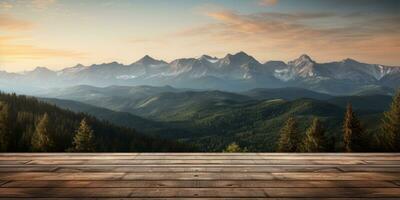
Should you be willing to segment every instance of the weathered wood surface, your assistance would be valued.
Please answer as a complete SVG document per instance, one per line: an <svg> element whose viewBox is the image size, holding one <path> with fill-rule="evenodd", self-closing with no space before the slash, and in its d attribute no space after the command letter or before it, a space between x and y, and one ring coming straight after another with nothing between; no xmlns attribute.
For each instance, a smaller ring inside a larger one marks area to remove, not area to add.
<svg viewBox="0 0 400 200"><path fill-rule="evenodd" d="M141 199L149 198L154 199L239 199L307 199L311 198L342 199L400 199L400 154L393 153L383 154L378 153L360 154L355 153L341 154L336 153L326 154L252 153L243 154L239 153L230 154L208 153L103 153L92 154L88 153L31 153L27 154L13 153L0 153L0 198L9 199Z"/></svg>

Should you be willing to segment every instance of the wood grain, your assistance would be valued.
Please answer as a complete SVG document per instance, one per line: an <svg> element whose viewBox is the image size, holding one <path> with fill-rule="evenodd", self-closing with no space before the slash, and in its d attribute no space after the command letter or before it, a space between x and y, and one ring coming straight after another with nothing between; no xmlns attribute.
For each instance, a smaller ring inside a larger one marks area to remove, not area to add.
<svg viewBox="0 0 400 200"><path fill-rule="evenodd" d="M200 199L300 199L314 198L339 199L400 199L400 154L394 153L383 154L379 153L348 153L344 154L336 153L299 154L281 153L236 153L230 154L214 153L39 153L0 153L0 199L92 199Z"/></svg>

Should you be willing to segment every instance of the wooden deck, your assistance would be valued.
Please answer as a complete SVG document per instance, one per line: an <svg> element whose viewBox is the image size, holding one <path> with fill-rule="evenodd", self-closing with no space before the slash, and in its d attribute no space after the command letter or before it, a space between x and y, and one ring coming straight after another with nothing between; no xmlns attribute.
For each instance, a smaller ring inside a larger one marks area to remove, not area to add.
<svg viewBox="0 0 400 200"><path fill-rule="evenodd" d="M22 199L41 198L52 199L56 198L71 199L141 199L145 198L160 199L189 199L193 198L214 199L267 199L325 198L334 199L369 199L373 198L386 199L400 199L400 154L302 154L268 153L229 154L211 153L159 153L155 154L145 153L101 153L91 154L87 153L73 154L64 153L50 154L33 154L5 153L0 155L0 198L18 198Z"/></svg>

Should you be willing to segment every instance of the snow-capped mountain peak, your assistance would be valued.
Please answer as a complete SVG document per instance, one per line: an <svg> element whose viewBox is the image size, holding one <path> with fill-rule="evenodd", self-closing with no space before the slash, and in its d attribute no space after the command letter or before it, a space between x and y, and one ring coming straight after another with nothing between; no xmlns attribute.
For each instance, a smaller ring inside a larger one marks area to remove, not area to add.
<svg viewBox="0 0 400 200"><path fill-rule="evenodd" d="M223 58L221 60L221 64L230 65L230 64L237 65L241 65L246 64L250 62L251 62L255 63L260 64L256 59L242 51L239 52L233 55L232 54L228 54Z"/></svg>
<svg viewBox="0 0 400 200"><path fill-rule="evenodd" d="M382 65L362 63L351 59L327 63L318 63L305 54L287 63L280 61L272 61L261 64L254 58L244 52L239 52L235 54L228 54L220 59L208 55L204 55L198 58L185 58L177 59L169 63L152 58L147 55L131 65L126 65L115 62L84 66L80 64L54 72L41 66L32 71L16 75L11 73L1 73L2 81L13 82L26 82L33 86L44 87L52 87L82 84L87 84L95 86L121 85L161 85L170 84L177 87L227 89L263 87L276 87L295 86L316 89L326 92L336 88L340 90L349 90L355 87L369 85L375 85L389 87L400 87L400 67L394 67Z"/></svg>
<svg viewBox="0 0 400 200"><path fill-rule="evenodd" d="M212 57L208 55L203 55L198 59L203 60L205 60L211 63L215 63L219 61L220 60L216 57Z"/></svg>
<svg viewBox="0 0 400 200"><path fill-rule="evenodd" d="M311 65L315 63L315 61L311 59L311 57L305 54L302 55L298 58L294 60L289 62L289 64L300 67L303 67L305 65Z"/></svg>
<svg viewBox="0 0 400 200"><path fill-rule="evenodd" d="M316 62L312 60L310 56L303 54L298 58L292 61L288 62L288 69L283 71L287 73L284 77L289 80L298 77L306 78L307 77L314 77L318 75L315 68ZM290 79L287 77L291 77Z"/></svg>

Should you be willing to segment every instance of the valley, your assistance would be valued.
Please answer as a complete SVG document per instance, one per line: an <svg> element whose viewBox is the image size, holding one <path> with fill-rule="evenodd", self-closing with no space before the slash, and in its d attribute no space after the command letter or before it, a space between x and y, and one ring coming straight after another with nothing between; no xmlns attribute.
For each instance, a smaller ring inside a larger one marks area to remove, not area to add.
<svg viewBox="0 0 400 200"><path fill-rule="evenodd" d="M334 96L299 88L261 89L255 89L238 93L218 91L178 89L169 86L165 87L141 86L112 86L103 88L90 86L76 86L69 88L55 89L48 92L43 100L64 108L79 112L84 112L119 125L135 128L145 134L187 142L197 146L202 151L222 151L229 143L236 142L252 151L274 151L281 127L289 116L296 116L300 125L300 129L303 134L314 117L320 118L324 124L331 142L329 151L341 151L341 128L347 103L351 103L361 119L364 126L369 130L368 134L374 135L379 129L379 121L383 112L387 110L392 100L392 96L384 95Z"/></svg>

